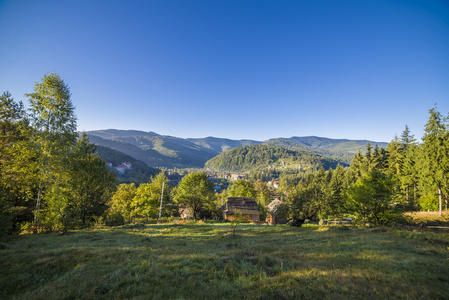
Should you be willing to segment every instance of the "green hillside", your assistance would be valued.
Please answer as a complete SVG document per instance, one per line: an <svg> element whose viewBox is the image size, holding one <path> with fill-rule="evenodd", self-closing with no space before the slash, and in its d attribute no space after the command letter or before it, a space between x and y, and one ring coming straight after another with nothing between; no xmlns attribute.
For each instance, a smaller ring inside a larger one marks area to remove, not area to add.
<svg viewBox="0 0 449 300"><path fill-rule="evenodd" d="M315 148L347 153L354 154L361 150L364 152L365 148L369 141L367 140L359 140L337 139L324 138L322 137L309 136L307 137L292 137L287 139L297 144L309 146ZM388 143L382 142L378 142L370 141L373 146L377 145L385 148L387 147Z"/></svg>
<svg viewBox="0 0 449 300"><path fill-rule="evenodd" d="M100 157L101 157L106 161L112 163L113 166L119 165L123 162L130 162L132 165L132 170L127 170L127 174L131 177L143 176L148 178L151 176L157 175L161 170L154 168L150 167L145 163L121 152L104 146L96 145L96 151Z"/></svg>
<svg viewBox="0 0 449 300"><path fill-rule="evenodd" d="M283 148L287 150L312 152L322 159L327 158L330 162L335 161L339 162L343 165L350 165L355 153L360 150L364 153L368 140L332 139L312 136L306 137L276 138L264 142L252 140L236 140L212 137L200 138L182 138L160 135L154 132L148 132L133 130L124 130L108 129L87 132L90 142L117 150L145 163L150 167L181 168L203 168L208 160L229 150L244 146L251 146L263 144ZM373 146L386 147L387 143L370 142ZM270 165L267 162L259 164Z"/></svg>
<svg viewBox="0 0 449 300"><path fill-rule="evenodd" d="M206 138L189 138L188 140L195 144L205 148L210 149L214 151L218 154L224 152L233 148L250 145L255 145L263 143L259 141L249 140L234 140L221 138L209 137Z"/></svg>
<svg viewBox="0 0 449 300"><path fill-rule="evenodd" d="M87 133L91 142L117 150L144 162L149 166L154 167L165 167L169 168L178 167L203 167L205 162L217 154L215 151L201 147L185 139L167 136L162 136L152 133L147 133L136 131L126 131L122 134L115 130L99 131L94 131ZM144 134L142 135L132 135L130 134ZM109 137L103 138L99 136Z"/></svg>
<svg viewBox="0 0 449 300"><path fill-rule="evenodd" d="M266 145L254 145L235 148L227 151L206 162L205 167L218 171L229 172L246 172L259 169L272 168L280 168L289 169L293 168L306 170L309 169L317 169L321 167L327 169L336 167L338 162L332 159L323 157L317 154L311 152L299 150L292 150Z"/></svg>
<svg viewBox="0 0 449 300"><path fill-rule="evenodd" d="M279 147L290 150L300 150L312 152L338 161L343 165L350 165L351 162L355 154L344 151L328 150L295 142L289 139L281 138L277 139L271 139L264 142L264 144Z"/></svg>

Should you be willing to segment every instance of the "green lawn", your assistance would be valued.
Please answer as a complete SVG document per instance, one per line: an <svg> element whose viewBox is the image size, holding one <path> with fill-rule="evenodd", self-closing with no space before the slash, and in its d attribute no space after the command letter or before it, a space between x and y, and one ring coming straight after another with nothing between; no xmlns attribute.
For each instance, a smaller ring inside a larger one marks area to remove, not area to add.
<svg viewBox="0 0 449 300"><path fill-rule="evenodd" d="M449 238L447 233L414 232L383 228L315 227L298 228L285 226L239 225L234 237L229 224L202 224L172 225L133 225L114 228L76 231L63 235L58 234L24 235L10 238L0 243L0 298L37 299L121 299L125 298L146 299L301 299L364 299L368 298L449 299Z"/></svg>

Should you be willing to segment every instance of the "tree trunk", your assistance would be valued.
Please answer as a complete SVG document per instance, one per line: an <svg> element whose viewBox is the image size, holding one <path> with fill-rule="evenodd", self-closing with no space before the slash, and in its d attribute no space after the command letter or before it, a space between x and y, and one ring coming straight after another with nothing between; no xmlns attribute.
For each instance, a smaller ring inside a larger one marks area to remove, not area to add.
<svg viewBox="0 0 449 300"><path fill-rule="evenodd" d="M416 181L414 181L413 184L414 198L414 203L416 203Z"/></svg>
<svg viewBox="0 0 449 300"><path fill-rule="evenodd" d="M39 219L39 212L41 204L42 194L42 182L40 182L39 185L38 195L36 207L36 211L34 220L34 224L33 233L36 234L37 232L37 227Z"/></svg>
<svg viewBox="0 0 449 300"><path fill-rule="evenodd" d="M442 184L438 183L438 187L439 203L439 216L443 215L442 214L442 196L441 185Z"/></svg>
<svg viewBox="0 0 449 300"><path fill-rule="evenodd" d="M408 205L409 197L409 186L407 186L406 189L406 199Z"/></svg>

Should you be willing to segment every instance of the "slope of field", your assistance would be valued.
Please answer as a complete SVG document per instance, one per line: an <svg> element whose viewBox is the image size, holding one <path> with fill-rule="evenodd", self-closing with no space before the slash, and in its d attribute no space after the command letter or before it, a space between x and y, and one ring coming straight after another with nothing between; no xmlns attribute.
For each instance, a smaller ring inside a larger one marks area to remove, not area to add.
<svg viewBox="0 0 449 300"><path fill-rule="evenodd" d="M114 228L77 231L62 235L58 234L26 235L12 237L0 243L0 299L250 299L447 299L449 288L449 240L447 235L429 234L421 232L410 232L380 228L320 227L297 228L284 226L238 225L235 237L230 224L144 225L138 224Z"/></svg>

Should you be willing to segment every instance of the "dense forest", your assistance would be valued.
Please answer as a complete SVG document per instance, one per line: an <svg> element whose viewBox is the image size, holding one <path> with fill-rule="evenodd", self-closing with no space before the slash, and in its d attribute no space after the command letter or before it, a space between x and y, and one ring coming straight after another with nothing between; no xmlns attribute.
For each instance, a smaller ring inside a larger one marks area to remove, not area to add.
<svg viewBox="0 0 449 300"><path fill-rule="evenodd" d="M205 167L223 172L245 172L249 171L267 169L271 167L280 166L284 168L309 169L316 170L323 166L324 169L335 168L339 163L332 159L323 157L317 154L311 152L299 150L290 150L278 147L266 145L252 145L248 146L238 147L227 151L217 156L206 162Z"/></svg>

